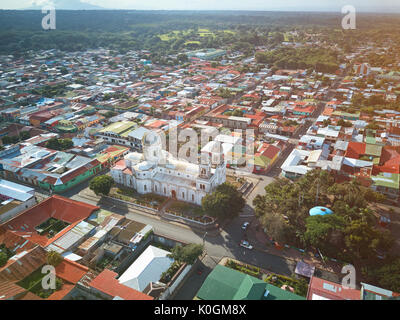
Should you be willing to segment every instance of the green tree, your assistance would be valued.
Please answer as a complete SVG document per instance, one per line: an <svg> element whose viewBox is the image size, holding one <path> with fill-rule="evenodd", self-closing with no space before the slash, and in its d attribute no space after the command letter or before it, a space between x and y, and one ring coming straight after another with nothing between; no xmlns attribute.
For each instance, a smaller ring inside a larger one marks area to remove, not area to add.
<svg viewBox="0 0 400 320"><path fill-rule="evenodd" d="M177 245L171 250L171 254L169 256L174 259L174 260L182 263L186 263L190 265L192 265L200 255L202 255L204 249L202 245L196 244L188 244L184 246L178 245Z"/></svg>
<svg viewBox="0 0 400 320"><path fill-rule="evenodd" d="M243 116L243 111L239 109L235 109L232 113L233 117L234 116L240 117Z"/></svg>
<svg viewBox="0 0 400 320"><path fill-rule="evenodd" d="M177 59L181 62L187 62L188 60L188 56L185 54L178 54Z"/></svg>
<svg viewBox="0 0 400 320"><path fill-rule="evenodd" d="M13 144L17 143L19 140L20 139L16 136L11 136L13 137L8 136L4 136L2 139L2 142L4 145Z"/></svg>
<svg viewBox="0 0 400 320"><path fill-rule="evenodd" d="M31 137L29 132L27 131L22 131L19 135L20 140L23 141L29 139Z"/></svg>
<svg viewBox="0 0 400 320"><path fill-rule="evenodd" d="M368 274L369 281L376 285L386 289L391 290L395 292L400 292L400 258L396 258L394 261L388 262L382 266L372 269Z"/></svg>
<svg viewBox="0 0 400 320"><path fill-rule="evenodd" d="M46 147L50 149L55 150L61 151L69 149L73 147L73 141L70 139L64 139L52 138L46 142Z"/></svg>
<svg viewBox="0 0 400 320"><path fill-rule="evenodd" d="M335 252L338 248L343 247L344 234L343 233L345 226L345 221L343 217L338 215L332 214L334 215L326 215L322 216L318 215L314 216L309 216L306 220L306 231L304 235L304 239L307 245L311 245L312 247L321 249L325 253L329 255Z"/></svg>
<svg viewBox="0 0 400 320"><path fill-rule="evenodd" d="M338 126L348 127L352 127L352 123L348 121L346 121L342 119L340 119L337 123Z"/></svg>
<svg viewBox="0 0 400 320"><path fill-rule="evenodd" d="M202 200L202 207L204 212L208 215L218 218L222 220L229 218L233 218L239 215L239 214L244 207L245 201L241 193L232 185L228 183L225 183L218 186L215 191L211 194L207 194Z"/></svg>
<svg viewBox="0 0 400 320"><path fill-rule="evenodd" d="M66 67L61 67L60 70L61 74L64 75L68 74L68 71Z"/></svg>
<svg viewBox="0 0 400 320"><path fill-rule="evenodd" d="M56 291L58 291L62 288L63 284L63 280L59 278L56 278Z"/></svg>
<svg viewBox="0 0 400 320"><path fill-rule="evenodd" d="M94 191L96 195L108 195L113 185L114 185L114 181L112 177L106 175L102 175L92 179L89 184L89 188L93 191Z"/></svg>
<svg viewBox="0 0 400 320"><path fill-rule="evenodd" d="M232 97L232 94L228 88L220 88L217 90L217 94L221 97L225 99L228 99Z"/></svg>
<svg viewBox="0 0 400 320"><path fill-rule="evenodd" d="M7 253L3 252L0 252L0 267L4 266L7 262L8 261L8 257Z"/></svg>
<svg viewBox="0 0 400 320"><path fill-rule="evenodd" d="M104 115L106 118L110 118L117 115L119 113L109 110L111 111L107 111Z"/></svg>
<svg viewBox="0 0 400 320"><path fill-rule="evenodd" d="M56 267L63 259L63 258L60 253L59 253L55 251L49 251L46 256L46 260L48 264L53 266Z"/></svg>
<svg viewBox="0 0 400 320"><path fill-rule="evenodd" d="M346 246L356 259L360 260L364 260L375 259L377 254L376 251L379 250L387 250L393 244L393 240L388 232L381 232L370 226L368 223L361 220L352 220L345 230L346 235L345 238L345 242Z"/></svg>

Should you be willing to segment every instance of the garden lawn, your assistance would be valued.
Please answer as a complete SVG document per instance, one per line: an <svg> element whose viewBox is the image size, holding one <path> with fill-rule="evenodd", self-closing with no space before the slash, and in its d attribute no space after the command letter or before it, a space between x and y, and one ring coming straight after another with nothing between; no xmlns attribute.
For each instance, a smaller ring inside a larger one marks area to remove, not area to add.
<svg viewBox="0 0 400 320"><path fill-rule="evenodd" d="M201 207L196 205L180 201L178 201L174 200L168 207L166 210L175 213L177 213L192 217L202 217L204 213L203 212Z"/></svg>
<svg viewBox="0 0 400 320"><path fill-rule="evenodd" d="M155 194L145 194L143 195L136 192L135 190L123 187L113 187L110 192L110 196L122 200L146 206L150 206L156 208L162 205L168 198Z"/></svg>

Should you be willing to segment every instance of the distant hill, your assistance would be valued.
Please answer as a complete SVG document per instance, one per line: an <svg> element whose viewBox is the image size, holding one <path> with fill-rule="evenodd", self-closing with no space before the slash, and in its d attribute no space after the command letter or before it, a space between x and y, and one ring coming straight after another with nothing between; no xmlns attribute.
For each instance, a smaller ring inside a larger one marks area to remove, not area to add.
<svg viewBox="0 0 400 320"><path fill-rule="evenodd" d="M54 5L57 10L104 10L105 8L87 3L83 2L80 0L56 0L50 1L50 0L46 2ZM36 5L26 8L22 9L25 10L42 10L44 4L40 4L42 5Z"/></svg>

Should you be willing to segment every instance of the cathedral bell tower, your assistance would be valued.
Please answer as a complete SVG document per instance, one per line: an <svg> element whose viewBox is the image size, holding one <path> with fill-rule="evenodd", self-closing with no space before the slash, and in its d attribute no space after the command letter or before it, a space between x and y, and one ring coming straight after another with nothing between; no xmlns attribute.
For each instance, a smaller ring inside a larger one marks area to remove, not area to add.
<svg viewBox="0 0 400 320"><path fill-rule="evenodd" d="M202 152L204 153L201 153L201 157L199 167L199 174L200 178L207 179L209 179L211 176L211 153L206 152Z"/></svg>

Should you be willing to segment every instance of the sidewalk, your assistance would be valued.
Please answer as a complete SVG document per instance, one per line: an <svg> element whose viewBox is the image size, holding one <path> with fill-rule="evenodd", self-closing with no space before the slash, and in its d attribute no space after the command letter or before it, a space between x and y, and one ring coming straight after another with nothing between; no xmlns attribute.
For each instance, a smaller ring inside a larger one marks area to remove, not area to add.
<svg viewBox="0 0 400 320"><path fill-rule="evenodd" d="M135 207L135 204L122 200L111 197L103 197L95 195L95 193L87 188L79 192L79 197L89 200L98 202L102 200L107 201L111 203L113 202L117 204L122 203L126 204L131 212L153 218L162 221L167 221L167 222L184 228L193 230L193 227L189 226L186 224L171 220L164 217L158 212L152 212L143 208ZM214 230L208 230L207 235L212 237L216 237L220 235L219 228ZM164 207L165 209L165 204ZM203 229L198 229L201 230Z"/></svg>

